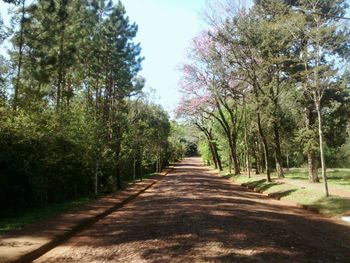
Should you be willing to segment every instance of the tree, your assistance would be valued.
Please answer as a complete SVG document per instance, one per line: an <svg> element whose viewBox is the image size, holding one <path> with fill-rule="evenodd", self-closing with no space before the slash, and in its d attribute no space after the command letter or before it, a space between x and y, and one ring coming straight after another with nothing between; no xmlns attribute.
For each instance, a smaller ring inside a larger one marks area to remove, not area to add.
<svg viewBox="0 0 350 263"><path fill-rule="evenodd" d="M302 39L299 49L300 49L301 59L300 63L303 63L302 76L304 77L302 87L307 95L313 100L317 114L320 158L322 173L322 177L324 184L324 191L326 196L329 196L328 189L326 171L326 166L324 152L324 143L322 109L322 100L326 90L337 84L337 80L339 77L339 66L334 61L335 57L343 59L348 57L349 30L345 27L340 27L339 22L339 18L344 16L347 5L344 1L312 1L297 1L295 4L300 12L297 14L299 23L294 25L299 29L298 39Z"/></svg>

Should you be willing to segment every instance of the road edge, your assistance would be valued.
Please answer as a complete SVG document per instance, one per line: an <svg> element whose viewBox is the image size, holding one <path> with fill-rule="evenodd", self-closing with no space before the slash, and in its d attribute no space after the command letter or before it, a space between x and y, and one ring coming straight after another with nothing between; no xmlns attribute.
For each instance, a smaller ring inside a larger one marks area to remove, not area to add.
<svg viewBox="0 0 350 263"><path fill-rule="evenodd" d="M161 173L159 173L157 178L148 179L151 181L140 189L138 189L136 193L132 193L124 198L119 202L112 206L106 209L100 213L96 214L77 222L75 225L59 234L54 236L46 242L30 251L22 252L19 250L18 255L11 258L7 258L0 255L0 263L22 263L31 262L35 260L68 239L102 219L119 209L137 197L153 186L162 179L168 174L174 170L173 166L164 169ZM146 181L142 181L130 186L137 186L138 183L143 183ZM127 190L132 187L128 187Z"/></svg>

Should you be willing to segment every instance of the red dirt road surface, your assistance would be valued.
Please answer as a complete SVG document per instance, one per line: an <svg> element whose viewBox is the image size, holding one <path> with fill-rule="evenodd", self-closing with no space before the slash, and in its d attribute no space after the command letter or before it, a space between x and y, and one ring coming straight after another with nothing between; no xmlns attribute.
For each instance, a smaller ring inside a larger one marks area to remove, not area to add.
<svg viewBox="0 0 350 263"><path fill-rule="evenodd" d="M332 262L350 262L350 226L337 222L245 189L215 175L202 165L199 158L188 158L176 166L174 171L144 193L123 207L39 258L34 262L121 262L125 263L140 262Z"/></svg>

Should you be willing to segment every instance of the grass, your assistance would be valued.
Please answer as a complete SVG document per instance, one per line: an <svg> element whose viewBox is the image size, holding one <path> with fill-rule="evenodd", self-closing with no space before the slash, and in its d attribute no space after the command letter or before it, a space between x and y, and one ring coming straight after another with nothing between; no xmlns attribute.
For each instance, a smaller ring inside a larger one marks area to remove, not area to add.
<svg viewBox="0 0 350 263"><path fill-rule="evenodd" d="M49 218L50 217L54 216L72 209L83 205L89 202L92 198L83 198L77 200L65 202L60 203L44 207L32 209L29 211L25 211L10 217L4 217L0 218L0 233L17 230L21 229L24 225Z"/></svg>
<svg viewBox="0 0 350 263"><path fill-rule="evenodd" d="M335 186L336 188L350 191L350 169L340 168L338 169L327 169L327 175L328 183L331 185ZM308 180L308 173L307 168L292 168L287 171L289 172L285 171L285 177L289 179L292 179L306 181ZM319 177L321 180L321 174L319 171Z"/></svg>
<svg viewBox="0 0 350 263"><path fill-rule="evenodd" d="M316 209L321 213L325 215L330 216L340 217L344 214L350 211L350 198L337 197L333 196L325 198L323 192L313 189L302 188L278 182L268 182L260 176L252 176L252 178L249 178L245 175L233 176L235 175L228 175L223 173L221 174L233 181L248 187L250 187L268 194L272 196L280 199L289 201L300 204L309 206ZM299 176L291 177L288 176L288 178L293 179L299 179Z"/></svg>

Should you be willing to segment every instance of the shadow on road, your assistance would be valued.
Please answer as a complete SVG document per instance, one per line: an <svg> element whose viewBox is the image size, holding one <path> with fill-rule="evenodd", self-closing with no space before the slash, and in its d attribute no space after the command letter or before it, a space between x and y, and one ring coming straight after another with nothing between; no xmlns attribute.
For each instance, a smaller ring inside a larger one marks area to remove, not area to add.
<svg viewBox="0 0 350 263"><path fill-rule="evenodd" d="M88 260L122 262L269 262L350 262L350 228L295 207L285 206L277 201L232 184L227 180L208 173L208 169L202 166L197 159L191 158L176 166L175 171L138 198L116 212L99 222L92 228L84 231L67 243L72 248L60 255L61 259L69 259L71 263L83 258Z"/></svg>

